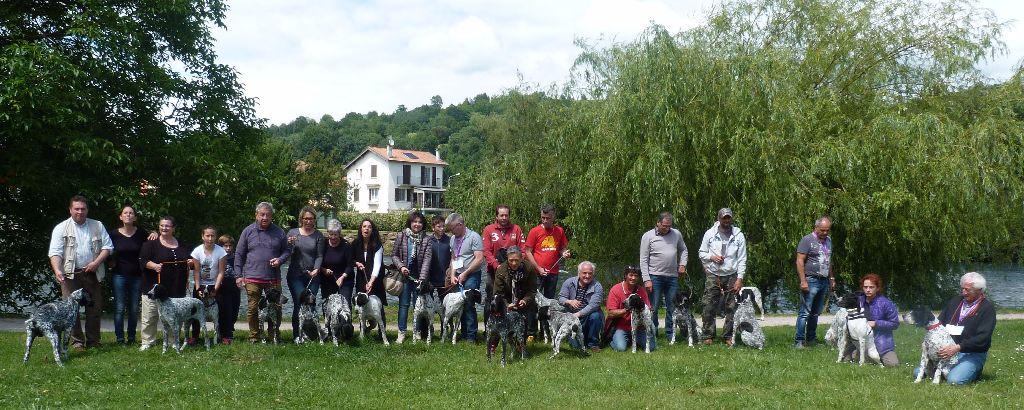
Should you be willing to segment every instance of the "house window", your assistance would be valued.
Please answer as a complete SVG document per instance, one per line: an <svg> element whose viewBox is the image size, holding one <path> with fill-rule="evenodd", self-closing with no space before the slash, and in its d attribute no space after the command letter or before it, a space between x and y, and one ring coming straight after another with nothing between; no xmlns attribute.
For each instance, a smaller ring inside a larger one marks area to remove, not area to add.
<svg viewBox="0 0 1024 410"><path fill-rule="evenodd" d="M368 198L369 196L369 203L376 203L378 202L379 192L379 188L368 188L369 193Z"/></svg>
<svg viewBox="0 0 1024 410"><path fill-rule="evenodd" d="M353 202L359 202L359 188L354 188L353 191Z"/></svg>
<svg viewBox="0 0 1024 410"><path fill-rule="evenodd" d="M430 185L435 186L439 186L438 181L437 171L437 167L431 167L432 173L431 181L432 181Z"/></svg>
<svg viewBox="0 0 1024 410"><path fill-rule="evenodd" d="M398 201L406 201L408 200L406 195L408 190L395 188L395 200Z"/></svg>
<svg viewBox="0 0 1024 410"><path fill-rule="evenodd" d="M377 178L377 166L375 165L371 165L370 168L370 178Z"/></svg>

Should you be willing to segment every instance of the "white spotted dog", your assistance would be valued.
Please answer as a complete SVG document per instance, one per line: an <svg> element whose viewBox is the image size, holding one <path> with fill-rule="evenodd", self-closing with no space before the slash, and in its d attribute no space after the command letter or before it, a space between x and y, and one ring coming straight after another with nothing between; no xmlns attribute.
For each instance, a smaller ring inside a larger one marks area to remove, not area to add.
<svg viewBox="0 0 1024 410"><path fill-rule="evenodd" d="M753 296L752 300L753 306L756 310L760 312L760 316L759 320L764 321L764 314L765 314L763 301L762 296L760 290L756 287L750 286L748 287L742 287L740 291L741 292L749 290Z"/></svg>
<svg viewBox="0 0 1024 410"><path fill-rule="evenodd" d="M258 327L263 336L262 344L271 341L277 346L280 332L279 328L282 320L282 305L288 302L288 298L282 294L280 288L264 288L258 302ZM264 332L264 323L266 323L266 331Z"/></svg>
<svg viewBox="0 0 1024 410"><path fill-rule="evenodd" d="M295 335L295 344L301 344L315 340L322 344L325 338L324 333L319 323L316 313L316 295L307 288L300 293L299 300L300 304L299 311L299 335Z"/></svg>
<svg viewBox="0 0 1024 410"><path fill-rule="evenodd" d="M921 360L919 365L920 371L913 383L919 383L926 377L931 377L933 384L938 384L944 376L948 379L948 372L959 363L958 354L944 360L939 358L938 353L941 348L955 343L950 333L934 315L931 311L925 308L918 308L902 316L905 322L921 327L925 327L927 331L921 345Z"/></svg>
<svg viewBox="0 0 1024 410"><path fill-rule="evenodd" d="M673 346L677 340L681 335L687 342L689 347L692 347L701 340L701 332L690 309L691 298L689 293L678 292L674 299L674 310L672 318L675 330L669 342Z"/></svg>
<svg viewBox="0 0 1024 410"><path fill-rule="evenodd" d="M650 353L650 347L654 340L654 327L651 310L637 293L632 293L625 299L624 304L631 314L631 334L632 352L636 354L637 344L637 332L639 328L643 328L643 330L646 334L645 353Z"/></svg>
<svg viewBox="0 0 1024 410"><path fill-rule="evenodd" d="M384 345L389 346L390 344L385 332L386 324L383 319L383 305L381 301L377 296L368 294L364 292L358 292L355 297L356 313L359 318L360 326L360 341L365 340L365 334L376 326Z"/></svg>
<svg viewBox="0 0 1024 410"><path fill-rule="evenodd" d="M427 280L421 281L413 281L417 283L417 295L414 307L413 320L413 341L414 345L421 336L419 329L420 324L425 327L426 333L426 344L431 344L433 336L433 323L437 308L437 302L433 292L433 287Z"/></svg>
<svg viewBox="0 0 1024 410"><path fill-rule="evenodd" d="M212 321L217 341L222 339L221 338L225 337L224 330L220 329L219 320L219 307L216 300L215 289L215 285L203 285L195 292L195 297L204 303L205 310L205 320Z"/></svg>
<svg viewBox="0 0 1024 410"><path fill-rule="evenodd" d="M825 336L825 340L827 345L834 348L838 347L839 338L846 333L846 325L848 314L847 310L840 308L836 312L831 325Z"/></svg>
<svg viewBox="0 0 1024 410"><path fill-rule="evenodd" d="M540 333L540 337L543 343L550 343L554 339L554 328L550 321L551 310L559 310L564 311L564 308L553 299L549 299L544 296L538 290L534 297L537 307L537 318L540 322L538 329Z"/></svg>
<svg viewBox="0 0 1024 410"><path fill-rule="evenodd" d="M194 320L199 322L203 331L203 336L206 341L206 349L209 350L212 342L206 324L206 315L204 303L198 299L192 297L170 298L167 291L161 284L155 284L151 290L147 292L147 296L155 301L163 330L164 336L162 353L166 353L168 347L171 343L170 339L173 337L174 349L180 354L184 347L180 336L184 327Z"/></svg>
<svg viewBox="0 0 1024 410"><path fill-rule="evenodd" d="M461 316L466 303L475 304L480 302L481 298L481 294L479 290L475 289L464 289L466 290L454 291L449 293L444 297L441 308L441 313L443 318L442 327L442 340L446 340L450 334L453 345L455 345L461 321Z"/></svg>
<svg viewBox="0 0 1024 410"><path fill-rule="evenodd" d="M881 364L880 356L875 345L873 330L868 324L865 309L861 308L859 298L860 292L850 292L837 301L837 305L847 311L846 332L839 332L837 346L839 352L837 362L842 362L851 349L859 356L859 365L863 366L868 358L876 363Z"/></svg>
<svg viewBox="0 0 1024 410"><path fill-rule="evenodd" d="M748 346L757 348L763 350L765 343L765 335L756 317L753 305L754 297L754 293L748 289L740 291L738 298L738 305L734 314L733 342L732 346L735 346L737 340Z"/></svg>
<svg viewBox="0 0 1024 410"><path fill-rule="evenodd" d="M507 347L511 342L513 349L513 358L518 355L521 361L525 361L526 357L525 317L517 311L509 311L503 297L499 295L493 295L487 309L488 320L486 321L488 346L486 352L488 362L500 340L501 347L501 366L506 367Z"/></svg>
<svg viewBox="0 0 1024 410"><path fill-rule="evenodd" d="M341 294L336 293L329 296L324 303L323 310L326 334L325 338L329 338L333 340L335 346L339 346L339 341L345 341L353 335L354 331L351 318L351 310L347 301Z"/></svg>
<svg viewBox="0 0 1024 410"><path fill-rule="evenodd" d="M554 334L552 341L553 354L548 359L552 359L559 354L561 342L567 337L576 342L579 347L581 353L585 356L589 356L589 351L586 347L581 323L578 317L574 314L553 306L548 311L549 315L550 333Z"/></svg>
<svg viewBox="0 0 1024 410"><path fill-rule="evenodd" d="M93 300L88 291L83 288L73 291L68 298L45 304L38 309L25 321L26 335L26 349L23 360L25 364L29 359L31 346L36 336L44 336L48 338L53 348L54 360L60 367L64 367L62 359L66 360L68 356L67 351L71 331L78 317L79 307L87 307L93 305Z"/></svg>

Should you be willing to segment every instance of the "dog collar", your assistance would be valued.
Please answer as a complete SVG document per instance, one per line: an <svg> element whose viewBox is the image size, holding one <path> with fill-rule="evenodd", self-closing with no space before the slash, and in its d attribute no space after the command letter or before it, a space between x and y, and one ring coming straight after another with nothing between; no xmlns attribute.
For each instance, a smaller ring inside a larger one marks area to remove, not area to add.
<svg viewBox="0 0 1024 410"><path fill-rule="evenodd" d="M933 325L931 325L927 326L927 330L932 330L937 329L937 328L942 326L942 322L938 322Z"/></svg>

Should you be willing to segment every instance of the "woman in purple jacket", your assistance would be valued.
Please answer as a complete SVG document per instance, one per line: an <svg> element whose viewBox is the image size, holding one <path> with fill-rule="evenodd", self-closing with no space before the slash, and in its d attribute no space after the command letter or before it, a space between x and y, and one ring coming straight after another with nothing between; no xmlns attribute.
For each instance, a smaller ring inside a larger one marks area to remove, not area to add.
<svg viewBox="0 0 1024 410"><path fill-rule="evenodd" d="M899 363L894 347L893 331L899 326L899 318L898 311L894 303L882 294L883 286L881 277L873 273L869 273L860 279L864 295L861 298L861 306L866 308L868 324L873 330L876 347L884 367L897 367Z"/></svg>

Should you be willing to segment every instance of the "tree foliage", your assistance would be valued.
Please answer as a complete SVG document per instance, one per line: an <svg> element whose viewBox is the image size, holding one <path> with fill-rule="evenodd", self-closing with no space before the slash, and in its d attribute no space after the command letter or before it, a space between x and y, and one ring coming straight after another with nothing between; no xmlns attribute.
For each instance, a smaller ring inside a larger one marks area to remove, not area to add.
<svg viewBox="0 0 1024 410"><path fill-rule="evenodd" d="M1009 256L1021 247L1022 215L1005 211L1021 204L1024 134L1019 111L1022 95L1021 74L1002 84L989 85L976 67L978 62L1001 51L1000 25L992 14L968 2L763 0L728 2L711 14L706 25L673 35L655 24L636 40L600 49L584 46L563 99L514 94L503 117L507 124L491 129L508 136L488 139L492 154L475 177L450 195L450 203L484 219L495 200L514 203L533 220L537 203L555 202L560 208L581 257L633 264L640 235L652 226L658 211L671 210L691 249L690 272L701 272L695 248L720 207L731 206L749 241L749 280L764 289L795 288L795 246L820 214L834 217L835 265L847 287L866 272L880 272L889 282L889 293L903 301L932 301L951 292L948 272L956 262Z"/></svg>

